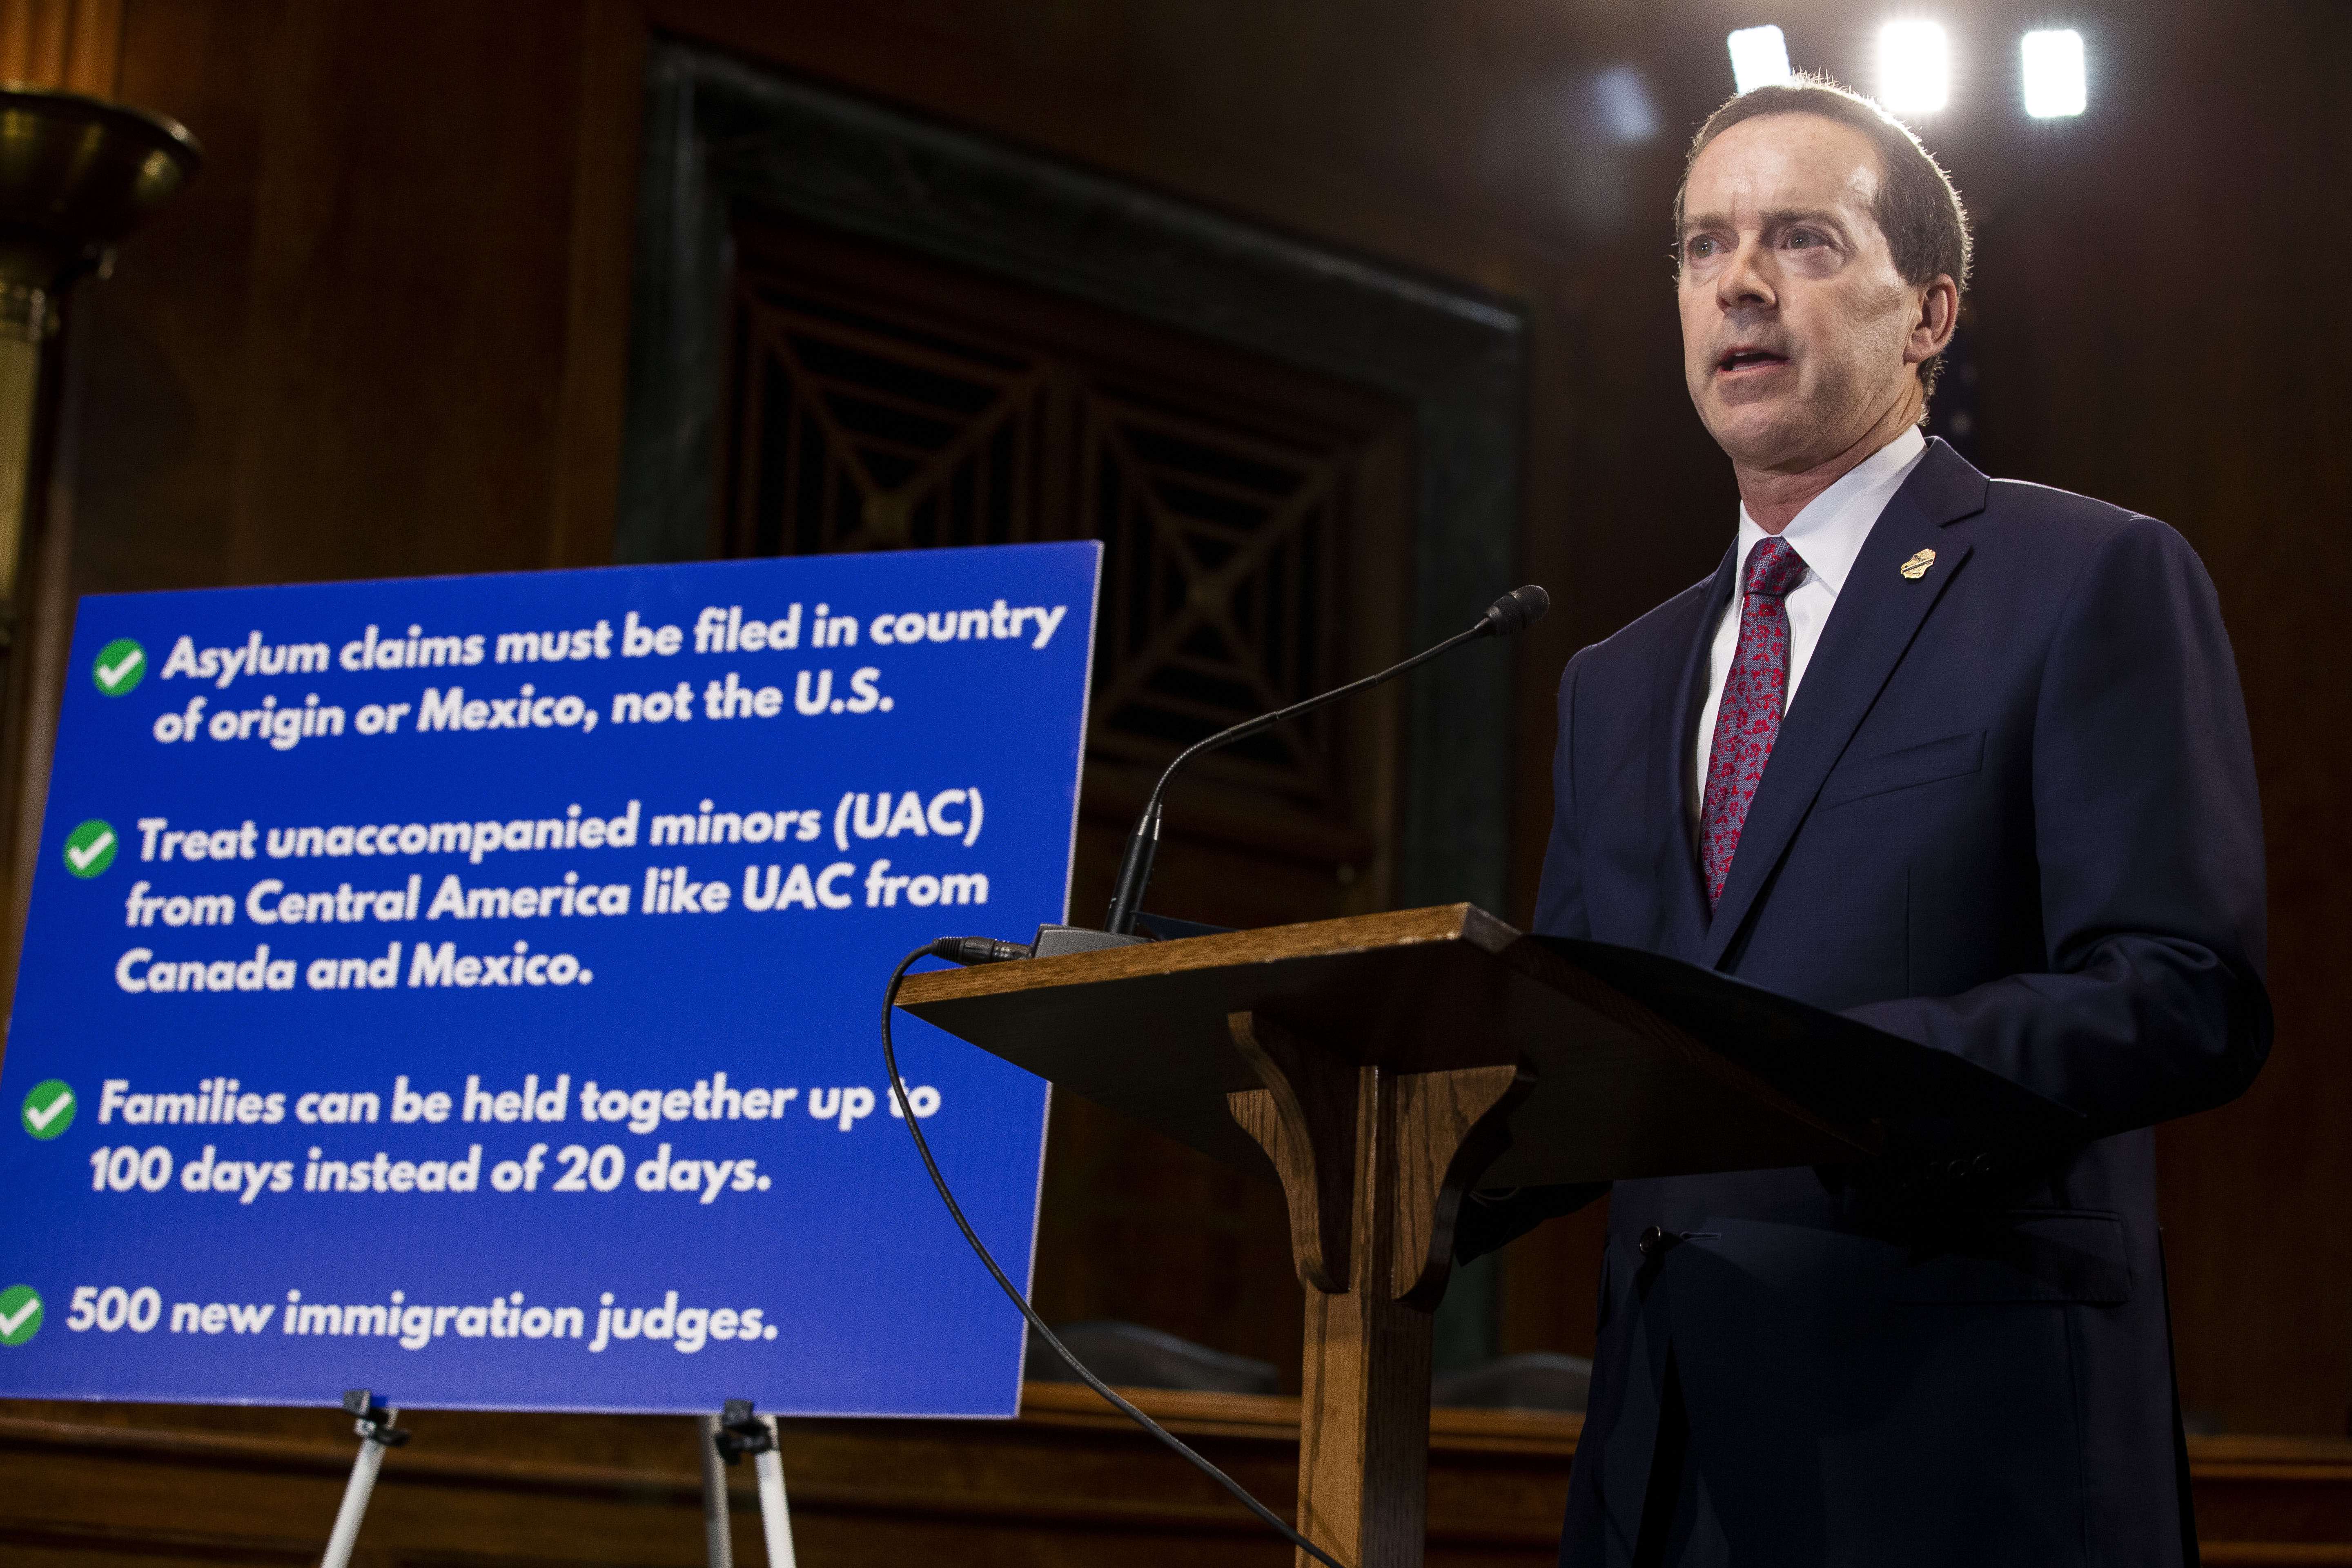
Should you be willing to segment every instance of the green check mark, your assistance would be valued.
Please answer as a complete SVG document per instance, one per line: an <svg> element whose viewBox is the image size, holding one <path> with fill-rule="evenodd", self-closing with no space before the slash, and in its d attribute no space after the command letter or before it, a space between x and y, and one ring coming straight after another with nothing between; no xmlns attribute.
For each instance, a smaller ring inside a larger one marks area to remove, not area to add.
<svg viewBox="0 0 2352 1568"><path fill-rule="evenodd" d="M69 872L79 879L94 878L107 869L114 858L120 842L110 824L101 819L89 819L73 829L65 841L65 860Z"/></svg>
<svg viewBox="0 0 2352 1568"><path fill-rule="evenodd" d="M135 639L120 638L107 644L100 652L92 667L93 682L100 693L111 697L125 696L142 682L147 665L143 648Z"/></svg>
<svg viewBox="0 0 2352 1568"><path fill-rule="evenodd" d="M27 1093L21 1109L21 1119L25 1131L37 1140L46 1141L57 1138L68 1129L75 1118L77 1100L68 1085L62 1080L53 1079L37 1084Z"/></svg>
<svg viewBox="0 0 2352 1568"><path fill-rule="evenodd" d="M0 1346L12 1347L20 1346L34 1337L42 1326L44 1309L40 1297L32 1287L19 1284L0 1292Z"/></svg>

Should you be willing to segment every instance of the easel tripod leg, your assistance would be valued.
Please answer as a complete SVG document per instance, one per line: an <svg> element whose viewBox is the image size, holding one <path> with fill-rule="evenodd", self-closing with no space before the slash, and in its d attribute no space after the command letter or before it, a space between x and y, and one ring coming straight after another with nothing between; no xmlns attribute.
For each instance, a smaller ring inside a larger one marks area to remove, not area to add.
<svg viewBox="0 0 2352 1568"><path fill-rule="evenodd" d="M357 1455L320 1568L347 1568L359 1534L384 1451L383 1445L365 1439Z"/></svg>
<svg viewBox="0 0 2352 1568"><path fill-rule="evenodd" d="M795 1568L796 1562L780 1450L774 1445L775 1417L770 1415L761 1417L770 1430L772 1446L755 1456L755 1466L768 1557L769 1568Z"/></svg>
<svg viewBox="0 0 2352 1568"><path fill-rule="evenodd" d="M409 1434L393 1426L397 1411L373 1403L367 1390L353 1390L345 1394L342 1405L358 1417L355 1429L362 1440L321 1563L321 1568L348 1568L386 1448L405 1442Z"/></svg>
<svg viewBox="0 0 2352 1568"><path fill-rule="evenodd" d="M717 1444L722 1423L719 1415L706 1415L696 1416L701 1458L707 1568L732 1568L729 1498L725 1467Z"/></svg>
<svg viewBox="0 0 2352 1568"><path fill-rule="evenodd" d="M731 1466L747 1455L752 1458L760 1499L763 1535L770 1568L794 1568L795 1557L775 1418L756 1414L751 1400L729 1400L721 1417L704 1417L706 1495L719 1497L720 1526L723 1531L724 1474L714 1470L719 1458ZM729 1563L721 1549L714 1546L709 1562L716 1566Z"/></svg>

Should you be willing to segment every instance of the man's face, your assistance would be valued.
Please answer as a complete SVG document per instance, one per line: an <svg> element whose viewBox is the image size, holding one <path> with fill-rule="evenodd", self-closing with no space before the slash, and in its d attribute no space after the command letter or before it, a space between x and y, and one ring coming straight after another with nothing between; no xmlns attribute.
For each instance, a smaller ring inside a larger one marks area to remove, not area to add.
<svg viewBox="0 0 2352 1568"><path fill-rule="evenodd" d="M1797 473L1848 450L1904 399L1917 414L1916 352L1924 290L1903 280L1872 212L1882 177L1876 150L1860 132L1833 120L1801 112L1768 115L1735 125L1708 144L1689 171L1677 280L1687 387L1705 425L1734 461L1752 468Z"/></svg>

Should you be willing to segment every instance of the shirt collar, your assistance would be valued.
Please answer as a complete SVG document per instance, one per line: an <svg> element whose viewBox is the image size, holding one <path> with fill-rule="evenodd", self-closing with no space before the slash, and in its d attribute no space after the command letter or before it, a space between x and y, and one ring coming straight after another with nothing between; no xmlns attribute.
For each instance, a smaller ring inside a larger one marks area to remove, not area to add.
<svg viewBox="0 0 2352 1568"><path fill-rule="evenodd" d="M1802 509L1780 534L1809 566L1809 577L1819 580L1835 597L1886 503L1901 487L1927 449L1926 438L1916 426L1907 426L1890 441L1843 475ZM1744 563L1754 545L1766 536L1742 503L1738 531L1738 559Z"/></svg>

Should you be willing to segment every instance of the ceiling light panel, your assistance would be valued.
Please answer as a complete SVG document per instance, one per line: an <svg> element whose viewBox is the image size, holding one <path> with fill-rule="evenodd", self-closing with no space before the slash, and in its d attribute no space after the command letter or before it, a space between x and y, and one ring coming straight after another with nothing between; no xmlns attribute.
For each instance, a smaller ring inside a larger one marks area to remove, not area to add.
<svg viewBox="0 0 2352 1568"><path fill-rule="evenodd" d="M2071 29L2033 31L2023 35L2021 46L2024 109L2030 117L2047 119L2081 115L2086 108L2087 91L2084 47L2080 32Z"/></svg>
<svg viewBox="0 0 2352 1568"><path fill-rule="evenodd" d="M1784 36L1780 26L1769 25L1735 30L1727 38L1738 93L1745 94L1759 87L1785 83L1790 77L1791 71Z"/></svg>
<svg viewBox="0 0 2352 1568"><path fill-rule="evenodd" d="M1946 108L1950 97L1951 57L1948 33L1939 23L1923 20L1895 20L1882 25L1878 38L1879 100L1885 108L1898 113L1933 112Z"/></svg>

